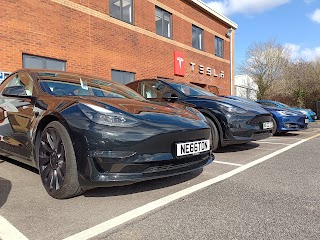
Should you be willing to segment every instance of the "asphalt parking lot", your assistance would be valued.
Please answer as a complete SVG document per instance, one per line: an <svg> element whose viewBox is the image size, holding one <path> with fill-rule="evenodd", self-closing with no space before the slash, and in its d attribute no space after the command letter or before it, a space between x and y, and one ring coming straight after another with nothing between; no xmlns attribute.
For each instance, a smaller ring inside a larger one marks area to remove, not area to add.
<svg viewBox="0 0 320 240"><path fill-rule="evenodd" d="M320 122L311 123L308 130L290 133L247 144L225 147L215 153L215 161L200 171L170 178L140 183L128 186L120 187L95 189L87 192L81 196L66 200L57 200L50 197L45 191L35 170L11 160L2 158L0 165L0 239L4 240L11 239L85 239L93 238L100 239L149 239L160 239L165 236L169 239L209 239L200 235L196 229L188 231L182 221L189 221L191 226L193 221L199 221L197 226L202 222L196 219L192 215L188 215L186 209L201 212L203 217L214 208L213 202L199 202L200 196L214 195L225 196L224 201L232 201L233 198L226 196L241 195L238 188L239 180L233 183L228 193L217 184L229 180L241 176L243 181L250 181L263 182L265 177L262 172L257 175L253 174L265 162L282 154L286 156L279 159L297 160L292 151L301 145L306 146L310 140L314 149L319 149L316 141L320 141ZM159 214L160 209L168 217L166 221L160 222L150 218ZM170 221L174 226L165 230L162 235L149 236L152 233L161 232L161 224L166 225ZM231 234L227 236L217 235L211 239L237 239L242 237ZM174 204L182 199L186 208L173 208ZM251 239L274 239L274 237L263 234ZM250 207L242 205L237 211L243 213ZM243 231L244 225L234 229L236 233ZM311 159L316 159L320 157L315 151L315 156L307 156ZM201 226L207 232L205 220ZM150 225L148 226L145 216L149 216ZM216 224L225 224L221 218ZM222 214L221 209L215 209L217 213ZM282 167L288 167L287 162L284 162ZM249 221L247 217L243 217L243 221ZM128 221L134 225L128 227ZM269 219L268 209L265 214ZM221 198L218 202L223 206ZM179 232L179 222L181 222L181 228ZM275 193L280 190L274 188ZM196 205L199 209L195 210Z"/></svg>

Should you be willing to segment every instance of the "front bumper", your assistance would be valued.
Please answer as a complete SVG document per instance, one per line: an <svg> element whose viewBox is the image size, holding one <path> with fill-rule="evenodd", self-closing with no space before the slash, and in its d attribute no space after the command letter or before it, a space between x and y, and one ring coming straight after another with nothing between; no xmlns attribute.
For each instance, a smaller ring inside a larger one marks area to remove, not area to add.
<svg viewBox="0 0 320 240"><path fill-rule="evenodd" d="M277 132L281 132L296 131L302 130L307 128L308 127L308 123L306 121L307 117L301 116L289 116L291 117L287 117L277 118L277 123L278 125Z"/></svg>
<svg viewBox="0 0 320 240"><path fill-rule="evenodd" d="M239 144L264 139L272 136L271 129L263 129L263 123L268 122L272 122L271 114L245 115L232 116L232 118L228 119L228 126L225 131L225 137L222 144L223 146L231 144Z"/></svg>
<svg viewBox="0 0 320 240"><path fill-rule="evenodd" d="M79 127L74 120L70 122L71 133L74 144L78 167L79 181L83 189L89 189L97 187L126 185L136 182L181 174L199 169L213 161L213 156L211 150L196 155L180 157L176 157L176 143L210 139L210 128L205 124L200 128L197 126L186 128L165 124L161 128L161 124L143 124L134 128L107 127L109 126L98 125L88 121L84 125L88 127ZM82 124L83 120L79 123Z"/></svg>

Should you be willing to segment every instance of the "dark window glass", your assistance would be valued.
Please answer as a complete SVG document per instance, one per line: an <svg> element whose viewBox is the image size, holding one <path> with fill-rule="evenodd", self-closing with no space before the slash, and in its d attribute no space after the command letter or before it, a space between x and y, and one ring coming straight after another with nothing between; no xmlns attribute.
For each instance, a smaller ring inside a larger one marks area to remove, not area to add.
<svg viewBox="0 0 320 240"><path fill-rule="evenodd" d="M200 28L194 25L192 25L192 45L195 49L196 48L200 50L203 50L203 29Z"/></svg>
<svg viewBox="0 0 320 240"><path fill-rule="evenodd" d="M66 69L66 61L59 60L55 59L48 58L37 56L25 54L23 54L23 68L30 68L45 69L56 70L65 71Z"/></svg>
<svg viewBox="0 0 320 240"><path fill-rule="evenodd" d="M135 81L135 73L123 71L116 70L112 70L112 80L113 80L119 83L126 85L128 83Z"/></svg>
<svg viewBox="0 0 320 240"><path fill-rule="evenodd" d="M193 84L189 84L183 83L184 84L176 83L170 83L169 85L175 89L177 91L185 95L190 96L215 96L213 93L209 92L202 88L194 85Z"/></svg>
<svg viewBox="0 0 320 240"><path fill-rule="evenodd" d="M169 38L171 38L172 26L172 14L160 8L156 7L155 13L156 29L156 33L159 35Z"/></svg>
<svg viewBox="0 0 320 240"><path fill-rule="evenodd" d="M140 94L147 99L161 99L164 97L164 93L171 93L172 95L173 91L170 88L161 82L156 80L154 81L147 81L141 82L140 90Z"/></svg>
<svg viewBox="0 0 320 240"><path fill-rule="evenodd" d="M110 5L109 6L110 12L110 16L126 22L131 23L133 22L133 0L109 0Z"/></svg>
<svg viewBox="0 0 320 240"><path fill-rule="evenodd" d="M39 82L41 89L51 95L62 96L87 96L109 98L127 98L131 99L144 100L138 93L127 87L123 85L116 82L95 79L84 76L80 78L77 76L68 76L58 75L56 79L52 79L52 76L48 76L49 79L46 79L46 76L41 76L41 80Z"/></svg>
<svg viewBox="0 0 320 240"><path fill-rule="evenodd" d="M219 57L223 58L223 47L224 49L223 43L223 39L219 38L220 37L215 37L215 55Z"/></svg>

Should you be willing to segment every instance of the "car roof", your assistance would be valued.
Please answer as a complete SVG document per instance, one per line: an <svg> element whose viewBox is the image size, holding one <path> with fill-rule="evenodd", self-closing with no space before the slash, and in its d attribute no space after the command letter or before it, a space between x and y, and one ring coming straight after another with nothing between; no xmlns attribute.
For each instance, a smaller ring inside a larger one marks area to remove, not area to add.
<svg viewBox="0 0 320 240"><path fill-rule="evenodd" d="M18 70L14 73L23 72L25 72L29 74L30 75L34 75L40 80L46 79L47 80L69 79L89 78L90 79L97 79L110 82L114 82L115 81L105 79L101 77L90 76L85 74L71 72L55 70L40 69L36 69L25 68Z"/></svg>

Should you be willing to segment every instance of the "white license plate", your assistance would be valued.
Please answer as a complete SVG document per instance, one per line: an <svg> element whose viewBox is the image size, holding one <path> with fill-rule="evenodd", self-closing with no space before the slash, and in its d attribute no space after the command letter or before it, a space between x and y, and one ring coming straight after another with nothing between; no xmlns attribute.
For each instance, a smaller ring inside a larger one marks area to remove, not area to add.
<svg viewBox="0 0 320 240"><path fill-rule="evenodd" d="M200 140L202 141L197 141L181 143L177 143L176 146L177 152L177 156L191 155L191 154L195 155L196 154L210 150L210 140Z"/></svg>
<svg viewBox="0 0 320 240"><path fill-rule="evenodd" d="M263 129L272 129L273 127L273 122L264 122L263 125Z"/></svg>
<svg viewBox="0 0 320 240"><path fill-rule="evenodd" d="M309 123L309 119L305 119L305 123Z"/></svg>

